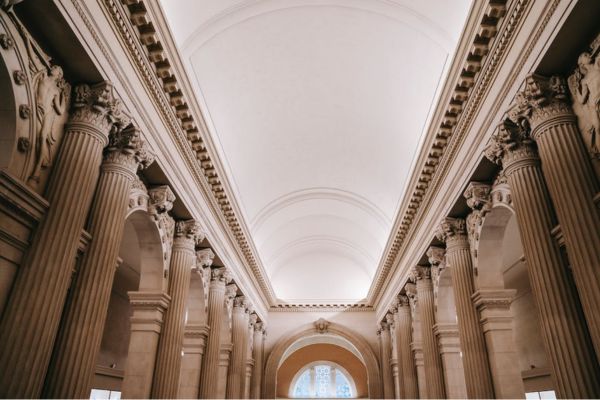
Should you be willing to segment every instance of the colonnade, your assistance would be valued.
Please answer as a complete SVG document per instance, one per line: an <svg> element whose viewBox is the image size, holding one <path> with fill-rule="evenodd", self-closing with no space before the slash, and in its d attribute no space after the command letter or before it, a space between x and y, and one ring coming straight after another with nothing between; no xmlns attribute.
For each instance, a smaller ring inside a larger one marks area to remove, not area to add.
<svg viewBox="0 0 600 400"><path fill-rule="evenodd" d="M129 293L131 310L129 348L122 385L123 396L129 398L223 397L217 390L223 383L219 373L223 345L231 347L231 356L227 365L226 398L260 397L265 326L244 297L227 267L212 265L215 254L207 246L202 224L194 219L177 219L171 215L175 196L168 186L147 187L136 174L153 163L154 156L136 125L128 119L110 82L103 83L77 86L64 137L47 187L48 211L33 234L30 245L18 272L0 323L0 397L27 398L88 398L92 388L116 271L120 264L119 254L133 191L142 189L148 199L147 216L162 234L166 264L163 277L158 276L160 290L143 290ZM191 305L190 286L193 274L198 274L206 290L205 324L187 323ZM92 238L85 252L77 259L77 249L81 232L85 229ZM231 316L224 310L233 302L233 336L227 333ZM192 347L187 339L189 332L197 332L198 339Z"/></svg>
<svg viewBox="0 0 600 400"><path fill-rule="evenodd" d="M599 333L600 320L595 308L600 302L600 210L597 203L600 187L578 121L586 117L579 106L576 116L565 78L559 76L545 77L533 74L528 76L482 155L500 167L492 182L470 181L463 195L471 211L465 215L449 215L441 219L438 229L431 234L432 242L426 253L429 264L416 265L380 324L383 383L386 398L431 398L454 397L448 392L456 380L442 361L444 347L437 316L443 300L437 297L440 273L449 268L466 396L470 398L523 398L526 391L524 381L528 373L520 364L515 343L519 342L511 308L517 289L493 287L482 276L491 265L478 255L482 231L482 227L499 223L491 215L494 207L504 207L515 215L523 252L520 262L525 263L539 323L538 332L548 359L552 388L559 398L596 398L600 396ZM385 338L391 324L397 335L396 345ZM509 266L494 279L500 286L502 279L508 280ZM397 385L393 384L392 365L397 365Z"/></svg>

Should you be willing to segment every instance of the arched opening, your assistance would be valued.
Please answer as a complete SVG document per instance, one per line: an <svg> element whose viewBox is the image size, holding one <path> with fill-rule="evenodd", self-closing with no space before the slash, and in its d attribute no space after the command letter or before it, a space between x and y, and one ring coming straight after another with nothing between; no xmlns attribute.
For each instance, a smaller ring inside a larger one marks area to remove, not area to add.
<svg viewBox="0 0 600 400"><path fill-rule="evenodd" d="M131 318L134 312L130 299L131 293L161 293L163 289L163 278L164 258L160 233L156 225L146 211L138 210L131 213L126 219L123 237L119 253L120 261L115 273L111 294L101 345L97 359L96 372L92 388L121 392L125 371L129 367L128 360L132 330Z"/></svg>
<svg viewBox="0 0 600 400"><path fill-rule="evenodd" d="M288 396L291 398L353 398L357 397L357 389L353 377L345 368L338 364L330 361L322 360L311 362L300 369L293 378L289 388Z"/></svg>
<svg viewBox="0 0 600 400"><path fill-rule="evenodd" d="M288 398L294 383L300 376L303 369L312 364L316 365L325 361L336 364L344 369L354 384L355 391L352 392L352 397L363 398L381 398L381 386L379 365L371 347L363 338L347 328L331 322L326 322L326 331L312 324L304 326L280 339L267 357L263 394L263 398Z"/></svg>
<svg viewBox="0 0 600 400"><path fill-rule="evenodd" d="M481 229L477 255L477 263L475 283L477 289L512 290L510 308L512 319L514 349L519 361L518 368L523 381L525 392L537 392L553 390L554 386L550 372L550 367L548 359L540 333L539 315L532 291L518 225L516 217L511 207L505 202L497 202L484 218Z"/></svg>

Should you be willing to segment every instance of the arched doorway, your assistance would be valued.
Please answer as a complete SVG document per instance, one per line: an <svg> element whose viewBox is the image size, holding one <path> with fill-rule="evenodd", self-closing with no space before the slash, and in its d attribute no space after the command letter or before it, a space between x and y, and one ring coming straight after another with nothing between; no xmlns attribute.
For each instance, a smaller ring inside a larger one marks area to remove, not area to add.
<svg viewBox="0 0 600 400"><path fill-rule="evenodd" d="M267 359L263 389L263 397L267 398L284 397L289 397L292 382L298 373L308 365L315 362L327 361L336 364L345 369L355 383L357 397L364 397L377 398L381 397L381 383L379 365L373 351L363 338L346 327L330 322L321 320L316 323L303 326L279 340L273 348Z"/></svg>

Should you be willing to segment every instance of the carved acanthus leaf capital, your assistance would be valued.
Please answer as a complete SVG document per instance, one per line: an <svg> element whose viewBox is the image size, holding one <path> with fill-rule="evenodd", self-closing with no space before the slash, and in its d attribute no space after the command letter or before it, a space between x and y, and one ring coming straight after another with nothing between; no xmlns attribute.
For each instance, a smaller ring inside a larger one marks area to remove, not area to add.
<svg viewBox="0 0 600 400"><path fill-rule="evenodd" d="M227 269L223 267L219 268L212 268L210 272L211 272L211 278L210 276L211 281L215 281L224 283L226 284L230 282L232 278L231 275Z"/></svg>
<svg viewBox="0 0 600 400"><path fill-rule="evenodd" d="M226 294L226 299L230 301L236 298L237 294L238 288L236 284L233 283L226 286L226 291L225 296Z"/></svg>
<svg viewBox="0 0 600 400"><path fill-rule="evenodd" d="M258 317L256 313L252 312L251 314L250 312L249 325L253 330L258 321Z"/></svg>
<svg viewBox="0 0 600 400"><path fill-rule="evenodd" d="M445 252L446 252L444 248L435 246L430 246L426 253L428 258L429 263L433 266L439 266L445 264Z"/></svg>
<svg viewBox="0 0 600 400"><path fill-rule="evenodd" d="M385 320L389 327L393 327L394 321L394 319L393 314L388 312L385 317Z"/></svg>
<svg viewBox="0 0 600 400"><path fill-rule="evenodd" d="M409 299L407 295L403 295L401 294L397 296L398 302L398 307L404 307L409 306Z"/></svg>
<svg viewBox="0 0 600 400"><path fill-rule="evenodd" d="M431 267L429 266L423 266L419 265L414 268L414 269L417 281L424 280L430 280L431 278Z"/></svg>
<svg viewBox="0 0 600 400"><path fill-rule="evenodd" d="M212 265L215 255L211 248L207 248L200 250L196 251L196 255L197 265L203 267L209 267Z"/></svg>
<svg viewBox="0 0 600 400"><path fill-rule="evenodd" d="M399 301L397 297L393 299L390 304L389 311L390 313L394 314L398 312Z"/></svg>
<svg viewBox="0 0 600 400"><path fill-rule="evenodd" d="M187 242L189 246L194 247L200 243L206 237L199 223L193 219L191 220L181 221L177 221L175 227L175 238Z"/></svg>
<svg viewBox="0 0 600 400"><path fill-rule="evenodd" d="M264 330L264 323L262 322L256 322L254 325L254 331L257 332L263 332Z"/></svg>
<svg viewBox="0 0 600 400"><path fill-rule="evenodd" d="M463 195L465 198L468 206L472 209L477 210L481 210L485 208L489 204L490 198L491 186L487 184L479 182L471 181L467 187Z"/></svg>
<svg viewBox="0 0 600 400"><path fill-rule="evenodd" d="M540 75L532 74L525 79L525 88L516 95L515 100L508 112L509 118L518 125L522 119L526 119L531 127L535 139L537 128L543 123L557 116L566 115L572 115L566 80L560 76L545 77Z"/></svg>
<svg viewBox="0 0 600 400"><path fill-rule="evenodd" d="M247 299L242 295L238 296L236 296L233 300L233 307L236 308L242 308L245 310L247 309L248 303Z"/></svg>
<svg viewBox="0 0 600 400"><path fill-rule="evenodd" d="M83 84L75 87L72 106L72 111L70 115L70 123L75 124L80 123L92 126L107 136L110 132L121 130L130 123L130 118L124 111L121 101L116 95L113 85L109 82L105 81L94 85Z"/></svg>
<svg viewBox="0 0 600 400"><path fill-rule="evenodd" d="M154 160L154 153L148 147L147 143L141 139L140 131L132 125L122 130L116 130L109 134L109 142L104 152L104 165L117 165L125 168L132 173L136 172L138 168L145 168L151 164Z"/></svg>
<svg viewBox="0 0 600 400"><path fill-rule="evenodd" d="M389 331L390 327L390 325L387 321L387 314L386 316L383 321L382 320L379 324L379 327L381 331L382 332Z"/></svg>
<svg viewBox="0 0 600 400"><path fill-rule="evenodd" d="M505 173L509 174L509 168L515 164L525 161L532 162L537 162L538 158L537 150L533 141L530 136L531 130L528 119L522 118L516 123L507 117L498 127L485 151L485 156L491 161L504 167Z"/></svg>
<svg viewBox="0 0 600 400"><path fill-rule="evenodd" d="M459 243L466 242L467 239L466 222L463 218L456 218L446 217L442 219L442 220L436 233L437 238L442 241L447 243L449 248L454 245Z"/></svg>
<svg viewBox="0 0 600 400"><path fill-rule="evenodd" d="M173 207L173 203L176 199L175 195L168 185L162 185L148 190L149 201L148 208L148 213L156 218L160 214L166 213L170 211Z"/></svg>

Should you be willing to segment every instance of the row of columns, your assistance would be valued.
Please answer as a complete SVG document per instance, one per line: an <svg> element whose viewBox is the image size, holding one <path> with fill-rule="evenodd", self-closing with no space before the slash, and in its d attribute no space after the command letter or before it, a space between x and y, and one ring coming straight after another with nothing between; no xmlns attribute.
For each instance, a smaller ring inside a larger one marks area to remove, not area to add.
<svg viewBox="0 0 600 400"><path fill-rule="evenodd" d="M531 74L485 150L485 156L502 167L503 184L510 193L520 232L532 290L540 316L541 334L549 359L557 396L561 398L596 398L600 396L600 317L595 309L600 302L600 211L594 201L600 188L570 105L564 80L560 77L548 78ZM436 266L442 258L451 272L460 347L468 398L514 398L523 396L522 380L512 342L510 306L515 290L475 289L471 244L478 242L469 236L465 219L445 217L435 235L447 248L431 247L427 253L431 265ZM446 398L440 345L435 334L441 327L435 325L434 294L430 266L417 266L408 282L380 325L383 384L386 398L390 398L395 385L395 398ZM472 211L466 219L475 224L480 223L489 209L490 185L472 181L464 194ZM552 233L558 222L563 233L568 257L567 263ZM390 346L384 334L391 323L397 336L395 345ZM398 384L393 384L392 364L398 364ZM418 370L422 352L423 371Z"/></svg>
<svg viewBox="0 0 600 400"><path fill-rule="evenodd" d="M74 90L73 107L47 189L47 197L50 207L32 237L31 244L20 268L0 322L0 397L25 398L89 398L99 352L128 209L129 197L137 171L150 165L154 158L136 127L131 125L109 81L94 85L79 85ZM193 359L198 385L193 397L215 398L221 347L221 327L224 321L225 287L232 279L226 268L211 268L213 255L211 249L195 250L205 236L197 220L175 222L170 253L168 291L129 292L132 309L130 346L123 384L123 396L130 398L176 398L180 396L180 380L185 336L193 327L186 326L186 312L192 269L198 270L208 280L208 325L199 328L198 358ZM228 389L228 398L260 397L264 327L247 307L241 322L235 317L236 338L234 342ZM156 219L171 209L175 197L167 186L151 189L149 212ZM76 253L80 235L85 226L93 239L76 266Z"/></svg>

